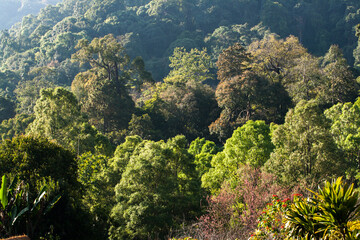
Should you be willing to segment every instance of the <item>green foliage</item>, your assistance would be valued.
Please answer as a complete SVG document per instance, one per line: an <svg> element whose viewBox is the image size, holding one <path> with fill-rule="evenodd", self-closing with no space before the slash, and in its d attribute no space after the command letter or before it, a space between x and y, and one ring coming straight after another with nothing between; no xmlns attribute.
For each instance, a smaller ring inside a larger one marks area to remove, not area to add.
<svg viewBox="0 0 360 240"><path fill-rule="evenodd" d="M59 191L62 195L61 199L51 212L48 213L48 217L43 219L39 224L39 228L35 235L41 235L48 231L48 226L54 225L54 234L58 235L62 238L70 234L77 238L81 236L91 236L88 226L91 222L88 217L80 207L81 186L77 180L77 167L75 157L71 152L52 142L43 138L36 138L29 136L20 136L12 139L2 141L0 145L0 175L7 174L18 175L19 179L29 185L29 193L36 194L39 186L42 186L41 179L50 179L59 185ZM36 196L28 196L32 197L36 198Z"/></svg>
<svg viewBox="0 0 360 240"><path fill-rule="evenodd" d="M342 177L330 182L326 180L323 187L318 186L318 192L312 192L314 195L309 199L296 202L291 207L289 211L286 215L286 229L291 237L298 237L300 236L310 240L313 237L322 237L326 239L330 237L334 237L338 239L353 239L356 233L349 231L348 223L353 219L357 218L360 211L360 207L358 203L358 192L354 191L354 184L350 185L342 181Z"/></svg>
<svg viewBox="0 0 360 240"><path fill-rule="evenodd" d="M323 104L327 103L333 105L339 102L344 103L350 101L354 101L358 95L359 87L359 83L357 83L353 74L344 57L340 48L336 45L332 45L324 57L323 62L324 69L323 67L324 74L326 78L326 84L324 84L322 91L323 98L321 102Z"/></svg>
<svg viewBox="0 0 360 240"><path fill-rule="evenodd" d="M148 114L140 115L142 116L137 116L133 113L131 121L130 119L128 130L129 130L128 135L132 135L130 136L136 135L140 136L143 139L148 139L146 140L154 139L158 139L160 134L159 131L156 131L149 115Z"/></svg>
<svg viewBox="0 0 360 240"><path fill-rule="evenodd" d="M4 120L6 120L14 117L15 115L15 105L13 101L11 101L11 99L1 96L0 97L0 123Z"/></svg>
<svg viewBox="0 0 360 240"><path fill-rule="evenodd" d="M358 217L360 211L360 207L358 203L358 199L359 195L358 192L354 191L354 185L352 184L343 183L342 179L340 177L335 181L334 179L331 183L329 182L325 182L325 185L321 188L318 189L318 193L314 193L315 197L314 202L319 208L322 214L317 215L313 218L322 224L326 225L326 229L322 228L320 232L324 232L325 235L328 231L331 232L340 233L344 239L348 236L349 232L347 227L347 223L351 220Z"/></svg>
<svg viewBox="0 0 360 240"><path fill-rule="evenodd" d="M349 178L354 179L359 167L358 104L342 103L354 100L358 94L358 84L355 80L356 71L351 70L345 59L352 65L352 51L358 66L360 48L355 49L357 43L352 29L360 20L359 1L337 0L324 1L270 0L259 1L247 0L133 0L66 0L55 6L47 6L37 15L28 15L10 29L0 32L0 122L1 145L0 158L0 173L20 171L20 177L29 178L29 186L34 190L43 176L55 179L65 194L46 222L53 222L54 232L64 238L69 238L69 228L75 229L71 238L86 238L94 232L92 239L105 239L112 208L112 227L110 233L112 238L160 238L198 214L199 180L203 175L203 185L215 193L226 180L235 185L239 180L238 170L246 164L259 168L265 163L267 171L276 173L282 183L291 185L300 181L311 183L324 178L346 174ZM5 140L25 133L46 137L80 155L77 170L71 153L60 148L49 147L46 141L30 144L37 141L23 136ZM238 127L221 152L214 142L206 141L213 132L223 143ZM170 138L182 133L190 140L196 139L189 148L183 139L156 142L150 141ZM97 129L103 132L115 143L121 143L112 159L106 159L113 153L108 141ZM341 102L326 112L327 120L312 99L323 108ZM43 90L58 85L71 86L79 104L73 94L63 88ZM94 231L82 231L82 225L75 218L83 218L82 223L91 225ZM74 215L75 207L81 205L90 214L88 219L80 209ZM218 79L214 79L212 64L217 59ZM149 68L157 80L164 79L164 83L154 85ZM298 104L288 115L284 123L284 116L291 104ZM237 209L247 209L243 216L254 210L240 204ZM269 127L265 123L274 122L271 143ZM309 54L305 48L319 57L329 50L322 59ZM32 0L22 2L25 9ZM41 226L38 233L49 231ZM4 0L1 6L5 8L8 0ZM14 102L18 115L14 116ZM125 137L130 134L141 137ZM266 122L251 122L260 119ZM82 113L88 114L89 121Z"/></svg>
<svg viewBox="0 0 360 240"><path fill-rule="evenodd" d="M227 81L228 79L242 74L244 71L249 69L249 65L251 62L251 58L250 54L246 52L245 48L240 44L239 43L235 43L235 44L229 47L222 52L219 56L218 60L216 64L218 68L218 73L217 71L218 79L221 81Z"/></svg>
<svg viewBox="0 0 360 240"><path fill-rule="evenodd" d="M39 220L51 210L61 197L60 195L55 196L52 200L50 199L52 191L56 190L55 183L51 179L46 182L45 178L38 191L37 195L30 194L28 188L23 181L19 183L17 175L8 185L8 178L3 174L0 192L0 199L1 203L0 212L1 219L0 228L0 237L9 237L16 234L21 231L26 231L27 236L34 237L35 231L39 222Z"/></svg>
<svg viewBox="0 0 360 240"><path fill-rule="evenodd" d="M223 51L219 56L217 63L218 70L217 75L220 82L216 90L216 99L220 108L222 108L219 118L209 126L210 132L213 134L217 134L219 138L223 140L229 137L233 130L249 119L252 112L252 108L254 103L253 98L254 93L258 90L260 80L251 72L247 71L251 60L250 55L246 52L244 47L237 43Z"/></svg>
<svg viewBox="0 0 360 240"><path fill-rule="evenodd" d="M202 178L202 186L214 192L220 189L222 183L226 180L232 182L236 180L237 176L235 174L239 168L244 165L248 165L259 169L269 159L270 155L274 148L274 146L271 142L269 126L263 121L251 121L251 120L233 132L232 137L227 140L222 152L217 153L211 160L211 167L208 172L205 173Z"/></svg>
<svg viewBox="0 0 360 240"><path fill-rule="evenodd" d="M290 21L290 18L289 13L286 8L286 2L284 1L279 1L265 0L261 9L262 13L260 19L263 24L267 26L270 26L270 29L274 32L275 32L281 36L287 36L290 31L290 26L288 26Z"/></svg>
<svg viewBox="0 0 360 240"><path fill-rule="evenodd" d="M92 68L89 70L78 74L72 84L72 89L79 100L82 107L82 111L86 112L89 116L90 122L104 133L126 128L129 121L134 110L134 103L127 92L125 85L129 76L126 69L129 62L129 58L126 54L124 49L121 44L117 41L113 35L106 35L105 37L93 39L90 43L84 39L80 41L76 47L80 49L71 57L82 64L90 64Z"/></svg>
<svg viewBox="0 0 360 240"><path fill-rule="evenodd" d="M233 130L242 125L249 120L265 120L269 122L282 122L285 114L291 102L281 82L273 80L271 76L275 74L271 71L267 74L265 69L260 70L261 65L268 66L264 68L269 68L271 64L265 62L273 60L268 60L266 56L259 57L259 54L268 55L271 50L263 46L257 46L261 49L255 52L254 47L259 42L255 42L250 46L248 51L238 43L225 50L220 55L217 63L218 69L218 78L220 81L216 89L216 97L219 107L223 109L218 119L209 126L210 132L217 135L220 140L223 141L230 136ZM275 38L270 36L270 40ZM266 42L265 38L262 42ZM260 53L263 51L267 53Z"/></svg>
<svg viewBox="0 0 360 240"><path fill-rule="evenodd" d="M331 132L334 138L336 143L341 150L345 153L346 162L348 167L346 172L348 177L353 180L358 171L359 167L359 140L360 142L359 133L359 129L360 125L359 118L360 113L359 104L359 100L354 103L355 104L349 103L340 103L333 106L325 111L325 115L331 122Z"/></svg>
<svg viewBox="0 0 360 240"><path fill-rule="evenodd" d="M178 84L185 84L188 82L194 82L195 84L199 84L212 77L210 73L211 64L210 57L207 53L206 49L202 50L192 49L188 52L183 48L175 48L173 54L170 58L170 65L169 65L172 69L169 74L164 80L165 83Z"/></svg>
<svg viewBox="0 0 360 240"><path fill-rule="evenodd" d="M34 116L33 115L19 114L21 115L17 115L13 118L6 120L3 121L0 125L0 130L1 138L2 140L6 139L10 139L16 136L18 136L24 134L26 129L30 123L34 120Z"/></svg>
<svg viewBox="0 0 360 240"><path fill-rule="evenodd" d="M82 154L77 161L78 161L78 181L86 186L93 184L96 179L95 179L97 174L101 172L105 169L107 168L107 160L106 156L102 155L93 155L92 153L89 152Z"/></svg>
<svg viewBox="0 0 360 240"><path fill-rule="evenodd" d="M249 46L253 41L262 39L263 38L270 34L270 30L261 23L253 27L248 24L250 23L245 23L243 24L237 24L229 26L221 26L217 28L211 33L210 33L205 37L204 41L209 47L213 61L216 61L221 52L234 44L239 43L243 46Z"/></svg>
<svg viewBox="0 0 360 240"><path fill-rule="evenodd" d="M0 71L0 95L4 97L11 97L13 96L13 92L20 79L20 75L19 77L15 72L7 70L5 71ZM0 35L0 39L4 36Z"/></svg>
<svg viewBox="0 0 360 240"><path fill-rule="evenodd" d="M264 166L267 171L275 174L280 182L290 185L305 181L308 185L321 179L325 179L329 177L342 175L347 167L342 153L336 144L330 132L330 125L316 102L312 101L307 102L301 101L296 107L288 112L284 124L276 127L272 133L272 141L275 146L274 152L271 154L270 159Z"/></svg>
<svg viewBox="0 0 360 240"><path fill-rule="evenodd" d="M95 151L110 155L112 151L109 141L95 129L89 125L86 119L81 115L79 106L76 98L74 94L63 88L57 88L53 89L44 89L41 91L40 98L37 102L34 108L35 120L28 126L27 133L29 134L46 137L54 140L59 144L72 151L81 154L87 151Z"/></svg>
<svg viewBox="0 0 360 240"><path fill-rule="evenodd" d="M171 82L159 83L149 89L150 91L143 91L143 95L139 100L143 111L150 116L150 118L155 130L159 130L156 133L155 139L172 137L178 134L183 134L189 139L194 139L200 136L203 137L209 137L208 125L215 119L217 112L217 108L213 89L206 84L202 84L193 79L186 79L179 75L170 77L175 78L183 79L185 82ZM194 69L190 71L195 71Z"/></svg>
<svg viewBox="0 0 360 240"><path fill-rule="evenodd" d="M317 239L321 237L321 234L318 233L319 228L315 221L314 222L314 217L319 211L317 207L311 204L310 199L299 200L294 202L285 216L286 222L285 228L289 235L290 236L299 238L300 237L306 239Z"/></svg>
<svg viewBox="0 0 360 240"><path fill-rule="evenodd" d="M194 139L199 136L205 137L209 135L208 125L215 119L217 111L216 103L213 89L207 85L197 84L189 84L185 86L177 85L164 84L161 89L160 96L164 103L162 113L166 122L165 137L172 137L179 133L183 134L190 139Z"/></svg>
<svg viewBox="0 0 360 240"><path fill-rule="evenodd" d="M132 57L140 55L144 58L147 66L151 66L151 71L158 81L167 75L166 64L163 59L168 59L175 47L202 48L206 43L210 43L209 49L215 60L222 49L238 41L248 43L249 41L245 35L249 34L258 39L262 38L266 28L284 37L291 34L296 35L310 51L318 55L323 55L331 44L337 44L344 49L346 58L350 60L356 45L353 27L360 21L359 4L355 1L297 1L275 0L259 1L242 0L238 1L230 0L225 2L216 0L174 1L130 1L110 0L101 2L96 0L87 1L78 1L68 0L55 6L48 6L40 11L38 15L27 16L19 23L14 25L11 31L4 31L0 46L0 58L5 60L3 66L11 66L17 70L24 71L20 65L16 66L14 55L21 62L28 66L43 66L55 60L62 62L74 52L74 46L78 39L85 37L89 38L102 36L111 33L117 36L131 33L138 38L146 41L133 40L129 45L133 51ZM39 57L32 64L28 54L21 54L29 50ZM28 8L30 0L23 3L23 10ZM5 9L10 0L4 0L3 4ZM214 40L208 41L209 32ZM32 4L40 5L44 4L31 1ZM185 32L192 36L197 37L185 37ZM164 65L154 64L162 61ZM7 22L14 18L6 18ZM15 4L11 4L14 11ZM245 24L249 25L244 29Z"/></svg>
<svg viewBox="0 0 360 240"><path fill-rule="evenodd" d="M278 39L276 35L269 35L269 36L259 41L252 42L249 47L249 52L254 56L254 60L252 66L259 74L264 74L272 80L272 82L281 81L282 78L286 76L290 68L296 65L295 60L301 57L306 53L306 49L300 44L298 37L290 36L285 39Z"/></svg>
<svg viewBox="0 0 360 240"><path fill-rule="evenodd" d="M355 61L354 65L358 68L359 68L360 58L360 24L356 25L356 35L359 39L358 42L357 47L358 48L354 49L353 53L355 60Z"/></svg>
<svg viewBox="0 0 360 240"><path fill-rule="evenodd" d="M107 170L107 174L108 174L111 185L115 186L121 179L122 173L124 172L127 165L130 159L130 158L137 147L143 140L138 136L127 136L124 143L120 144L116 149L114 153L114 157L109 160L109 167Z"/></svg>
<svg viewBox="0 0 360 240"><path fill-rule="evenodd" d="M12 139L12 140L3 140L0 145L0 164L1 174L17 174L20 180L24 180L29 186L30 193L35 191L39 178L51 177L55 181L61 183L60 188L69 190L75 190L77 181L76 180L76 163L74 159L74 155L68 151L54 143L52 143L43 138L36 138L28 136L20 136Z"/></svg>
<svg viewBox="0 0 360 240"><path fill-rule="evenodd" d="M284 81L286 81L285 85L288 92L294 103L298 103L302 100L308 101L312 99L318 98L321 92L319 89L324 88L326 82L320 68L319 63L319 59L312 56L310 54L304 53L303 55L293 60L294 64L288 71L288 76L285 77ZM324 94L327 94L326 90ZM318 101L322 103L324 101Z"/></svg>
<svg viewBox="0 0 360 240"><path fill-rule="evenodd" d="M87 210L90 214L92 227L93 231L94 239L107 239L109 226L110 228L109 218L112 208L116 205L114 188L120 181L127 165L135 149L143 140L137 136L127 136L125 142L118 146L114 154L114 157L109 159L102 155L97 155L90 153L84 153L78 160L78 178L84 187L84 192L82 198L82 202Z"/></svg>
<svg viewBox="0 0 360 240"><path fill-rule="evenodd" d="M103 155L98 155L88 152L83 154L77 159L78 171L78 181L82 184L84 191L83 191L81 200L86 210L90 213L92 229L93 239L105 239L107 235L107 229L109 226L108 221L108 217L111 209L114 204L114 186L108 181L108 177L106 173L108 166L109 159Z"/></svg>
<svg viewBox="0 0 360 240"><path fill-rule="evenodd" d="M26 81L19 83L14 91L18 103L17 108L17 112L23 114L30 114L34 113L34 109L36 102L40 97L40 95L41 89L46 88L52 88L56 86L53 83L46 80L37 80L33 79L35 80Z"/></svg>
<svg viewBox="0 0 360 240"><path fill-rule="evenodd" d="M182 220L191 219L195 215L198 210L197 200L199 199L199 183L193 162L193 158L187 151L187 140L182 136L178 136L165 142L143 141L136 146L123 173L120 181L115 188L116 198L116 204L112 210L111 216L113 224L109 231L110 239L161 237L165 236L171 228L177 228Z"/></svg>
<svg viewBox="0 0 360 240"><path fill-rule="evenodd" d="M194 162L196 165L196 169L199 174L200 179L204 174L208 172L211 167L211 161L214 156L220 151L220 149L214 142L207 140L204 139L206 138L198 138L193 141L190 144L188 152L192 154L195 158Z"/></svg>

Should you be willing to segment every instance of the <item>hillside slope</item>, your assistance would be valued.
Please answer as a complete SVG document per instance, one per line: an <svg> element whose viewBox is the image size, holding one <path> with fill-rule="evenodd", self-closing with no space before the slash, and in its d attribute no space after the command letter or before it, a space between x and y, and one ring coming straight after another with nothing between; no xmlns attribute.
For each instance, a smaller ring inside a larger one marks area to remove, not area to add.
<svg viewBox="0 0 360 240"><path fill-rule="evenodd" d="M183 46L188 49L193 48L207 48L215 61L221 50L238 41L246 45L270 32L276 33L281 37L292 35L297 36L302 44L312 53L319 56L324 54L329 48L331 44L338 44L343 50L345 56L350 64L354 64L353 51L357 45L357 40L355 36L354 26L360 22L360 2L343 0L330 1L326 0L307 1L291 0L227 0L223 1L213 0L139 0L135 1L123 0L65 0L55 6L48 6L41 10L37 16L26 16L21 23L15 24L11 30L3 32L0 37L0 65L2 70L8 69L20 73L23 77L34 67L47 65L54 61L60 64L70 64L68 60L73 52L78 39L85 38L90 39L112 33L123 41L131 57L142 56L148 69L152 72L156 80L161 80L168 72L168 57L172 54L174 47ZM70 74L68 79L62 81L69 83L73 74ZM44 3L34 2L32 6Z"/></svg>

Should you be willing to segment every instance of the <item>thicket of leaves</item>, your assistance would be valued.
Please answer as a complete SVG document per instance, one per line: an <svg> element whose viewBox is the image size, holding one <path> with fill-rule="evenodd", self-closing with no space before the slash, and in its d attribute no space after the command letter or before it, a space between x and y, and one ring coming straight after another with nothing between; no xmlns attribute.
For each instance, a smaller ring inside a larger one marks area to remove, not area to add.
<svg viewBox="0 0 360 240"><path fill-rule="evenodd" d="M67 0L57 5L45 7L37 16L28 16L8 31L0 32L0 135L0 175L17 176L29 184L30 192L36 193L41 179L52 180L63 196L57 205L41 223L36 237L60 237L64 239L162 239L190 235L201 239L248 238L258 227L263 235L283 234L282 224L256 224L257 217L282 221L289 206L283 207L280 199L287 198L291 192L312 189L324 180L340 177L359 184L359 140L360 118L357 73L347 62L357 42L351 29L359 21L357 1L315 1L309 2L287 1L210 1L106 0L79 1ZM295 206L298 210L310 210L331 211L318 194L315 201L304 201ZM339 228L328 216L319 220L329 225L328 231L349 236L344 220ZM295 224L298 230L290 230L296 239L303 227ZM353 54L358 57L357 48Z"/></svg>

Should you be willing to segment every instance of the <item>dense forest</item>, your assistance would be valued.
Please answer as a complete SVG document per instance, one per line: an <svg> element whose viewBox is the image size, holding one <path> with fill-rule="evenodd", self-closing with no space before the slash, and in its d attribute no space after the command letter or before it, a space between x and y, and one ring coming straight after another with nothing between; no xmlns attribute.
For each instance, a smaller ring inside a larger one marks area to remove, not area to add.
<svg viewBox="0 0 360 240"><path fill-rule="evenodd" d="M0 31L0 237L26 234L32 239L262 239L360 239L360 207L359 203L360 168L360 0L102 0L22 1L0 0L3 28L11 25L20 9L31 12L9 28ZM38 6L45 6L36 14Z"/></svg>

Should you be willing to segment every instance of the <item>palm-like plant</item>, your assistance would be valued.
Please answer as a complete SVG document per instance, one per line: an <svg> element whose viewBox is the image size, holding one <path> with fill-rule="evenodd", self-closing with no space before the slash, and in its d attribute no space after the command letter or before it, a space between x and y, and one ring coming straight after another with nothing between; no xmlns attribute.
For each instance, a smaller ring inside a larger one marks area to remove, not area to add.
<svg viewBox="0 0 360 240"><path fill-rule="evenodd" d="M12 182L8 186L8 178L4 175L2 178L0 193L0 236L9 236L12 234L13 226L20 216L24 214L28 209L24 208L24 209L19 210L21 198L24 193L21 186L18 183L18 178L14 178Z"/></svg>
<svg viewBox="0 0 360 240"><path fill-rule="evenodd" d="M52 209L61 196L59 194L49 202L46 198L49 186L46 184L42 187L38 193L35 199L29 199L29 192L22 181L21 183L16 176L8 186L8 178L4 175L2 179L0 191L0 237L8 237L12 235L16 229L16 225L20 224L21 218L26 218L26 227L28 231L27 233L30 237L34 232L41 215L44 215ZM36 216L31 220L31 216Z"/></svg>
<svg viewBox="0 0 360 240"><path fill-rule="evenodd" d="M340 240L348 240L359 239L360 235L358 231L350 231L347 223L358 217L360 210L360 205L358 199L358 192L354 192L354 186L343 182L341 177L331 182L326 181L323 188L319 187L318 192L310 191L315 195L314 196L305 200L303 199L296 199L290 209L286 214L285 218L287 222L285 225L286 229L289 233L289 236L295 239L304 239L308 240L317 239L325 239L329 240L333 239Z"/></svg>
<svg viewBox="0 0 360 240"><path fill-rule="evenodd" d="M318 192L312 192L315 196L312 200L313 204L317 205L320 210L314 217L314 220L318 222L321 226L318 232L322 232L324 236L329 236L336 235L341 236L341 239L346 239L350 238L351 234L348 228L348 222L355 218L359 215L360 209L360 205L358 199L358 192L354 191L354 186L343 182L341 177L331 182L326 181L324 187L322 188L319 187Z"/></svg>
<svg viewBox="0 0 360 240"><path fill-rule="evenodd" d="M320 236L318 232L319 228L318 224L314 220L314 216L319 212L319 208L315 205L312 204L310 199L305 199L295 198L293 203L288 211L285 216L286 223L285 225L285 229L288 233L288 235L294 239L303 239L308 240L319 239Z"/></svg>

